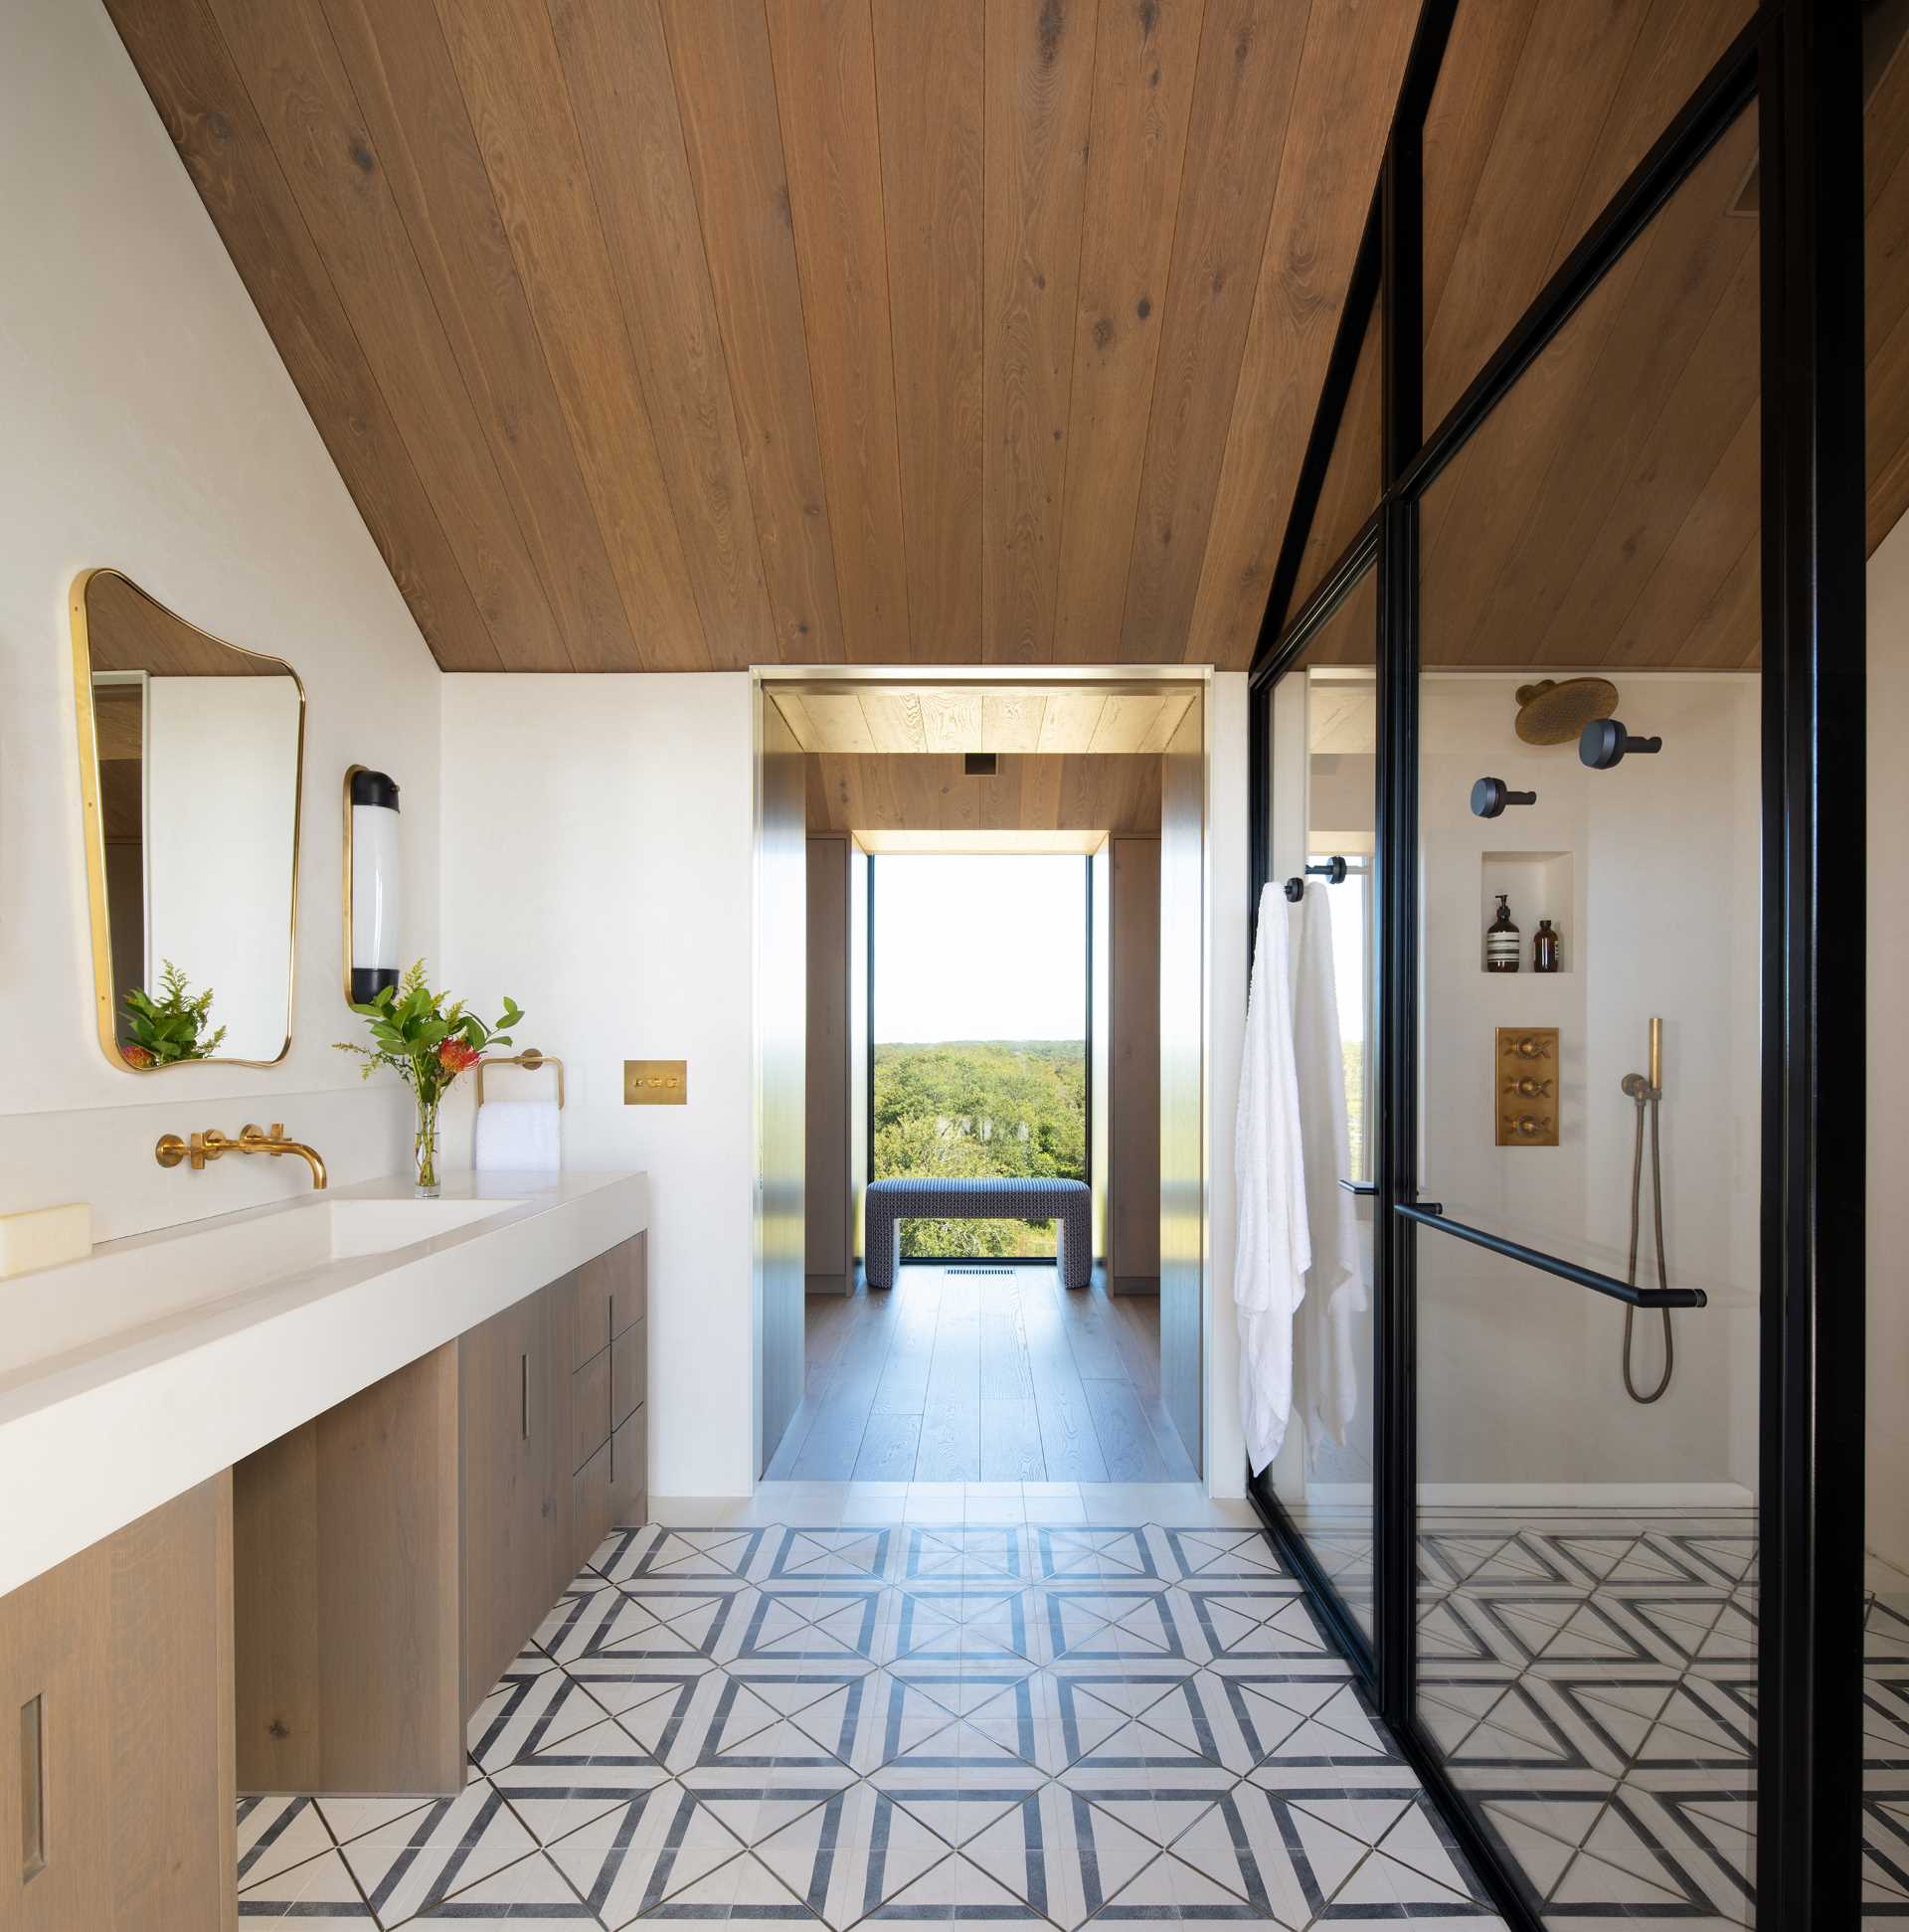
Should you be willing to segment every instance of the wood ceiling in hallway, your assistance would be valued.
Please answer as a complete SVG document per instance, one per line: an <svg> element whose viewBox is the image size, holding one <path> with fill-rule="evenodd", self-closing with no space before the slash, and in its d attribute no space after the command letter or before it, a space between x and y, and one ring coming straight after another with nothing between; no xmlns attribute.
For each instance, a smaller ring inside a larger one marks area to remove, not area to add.
<svg viewBox="0 0 1909 1932"><path fill-rule="evenodd" d="M1418 14L1417 0L105 0L210 214L439 664L454 670L692 670L774 662L1248 662Z"/></svg>

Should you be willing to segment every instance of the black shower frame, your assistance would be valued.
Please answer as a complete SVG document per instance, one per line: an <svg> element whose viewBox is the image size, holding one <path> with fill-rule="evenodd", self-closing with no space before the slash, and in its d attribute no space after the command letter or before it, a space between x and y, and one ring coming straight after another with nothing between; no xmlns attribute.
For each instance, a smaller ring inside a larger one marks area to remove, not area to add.
<svg viewBox="0 0 1909 1932"><path fill-rule="evenodd" d="M1859 1915L1865 1136L1862 1055L1826 1051L1825 988L1840 1012L1861 1011L1865 966L1863 200L1858 0L1766 0L1440 424L1423 433L1422 128L1459 0L1425 0L1277 567L1249 682L1249 930L1269 870L1270 692L1368 570L1377 570L1378 1150L1375 1204L1375 1633L1369 1643L1269 1487L1248 1484L1257 1505L1510 1926L1537 1932L1540 1920L1451 1780L1416 1712L1416 1252L1417 1164L1418 515L1421 496L1738 115L1758 112L1761 183L1763 751L1760 1611L1755 1922L1765 1931L1855 1925ZM1381 497L1372 515L1300 610L1290 606L1366 329L1376 306L1382 327Z"/></svg>

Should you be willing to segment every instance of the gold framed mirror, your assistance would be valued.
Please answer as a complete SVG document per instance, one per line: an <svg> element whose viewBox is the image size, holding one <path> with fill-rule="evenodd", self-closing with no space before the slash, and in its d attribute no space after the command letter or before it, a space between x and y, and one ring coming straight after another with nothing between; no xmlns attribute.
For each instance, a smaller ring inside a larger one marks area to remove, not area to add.
<svg viewBox="0 0 1909 1932"><path fill-rule="evenodd" d="M305 704L303 684L284 660L222 640L177 615L116 569L95 567L75 578L70 606L96 1029L108 1062L126 1072L154 1072L197 1062L265 1067L282 1061L291 1043Z"/></svg>

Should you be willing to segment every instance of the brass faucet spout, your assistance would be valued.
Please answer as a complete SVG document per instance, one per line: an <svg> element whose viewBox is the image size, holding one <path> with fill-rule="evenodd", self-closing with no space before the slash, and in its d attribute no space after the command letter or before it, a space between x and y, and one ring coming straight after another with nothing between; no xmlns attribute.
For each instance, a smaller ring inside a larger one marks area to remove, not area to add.
<svg viewBox="0 0 1909 1932"><path fill-rule="evenodd" d="M155 1157L162 1166L173 1167L187 1160L196 1172L228 1152L264 1153L275 1157L289 1152L304 1159L310 1170L314 1190L326 1189L329 1181L325 1162L314 1147L285 1139L283 1124L273 1124L269 1131L248 1123L236 1139L215 1128L191 1135L189 1142L170 1134L161 1138L155 1148Z"/></svg>

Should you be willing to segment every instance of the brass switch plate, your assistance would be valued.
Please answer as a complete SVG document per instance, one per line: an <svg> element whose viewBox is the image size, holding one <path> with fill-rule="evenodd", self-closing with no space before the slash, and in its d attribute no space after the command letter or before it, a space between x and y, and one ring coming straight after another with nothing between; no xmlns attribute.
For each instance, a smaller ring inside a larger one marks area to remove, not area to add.
<svg viewBox="0 0 1909 1932"><path fill-rule="evenodd" d="M1559 1142L1559 1030L1554 1027L1501 1027L1496 1029L1493 1075L1495 1143L1500 1146L1557 1146Z"/></svg>
<svg viewBox="0 0 1909 1932"><path fill-rule="evenodd" d="M687 1063L683 1060L626 1060L624 1064L623 1097L625 1105L684 1105L687 1097Z"/></svg>

